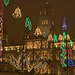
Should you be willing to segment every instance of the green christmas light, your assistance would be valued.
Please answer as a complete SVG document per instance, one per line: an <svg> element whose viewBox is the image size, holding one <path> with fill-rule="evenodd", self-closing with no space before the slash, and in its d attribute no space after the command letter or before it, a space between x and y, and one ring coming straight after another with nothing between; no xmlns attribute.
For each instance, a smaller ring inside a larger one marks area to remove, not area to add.
<svg viewBox="0 0 75 75"><path fill-rule="evenodd" d="M63 32L63 40L67 39L66 38L66 34L67 33Z"/></svg>
<svg viewBox="0 0 75 75"><path fill-rule="evenodd" d="M62 50L62 53L60 54L62 67L67 67L67 64L65 64L65 60L67 59L66 52L63 51L66 50L64 46L63 45L59 48Z"/></svg>
<svg viewBox="0 0 75 75"><path fill-rule="evenodd" d="M4 0L5 7L6 6L9 4L9 0Z"/></svg>
<svg viewBox="0 0 75 75"><path fill-rule="evenodd" d="M32 29L32 25L29 17L27 17L25 23L25 27L28 27L30 31Z"/></svg>
<svg viewBox="0 0 75 75"><path fill-rule="evenodd" d="M73 45L72 40L70 40L70 44L72 48Z"/></svg>
<svg viewBox="0 0 75 75"><path fill-rule="evenodd" d="M54 34L54 42L58 42L57 36L58 35Z"/></svg>

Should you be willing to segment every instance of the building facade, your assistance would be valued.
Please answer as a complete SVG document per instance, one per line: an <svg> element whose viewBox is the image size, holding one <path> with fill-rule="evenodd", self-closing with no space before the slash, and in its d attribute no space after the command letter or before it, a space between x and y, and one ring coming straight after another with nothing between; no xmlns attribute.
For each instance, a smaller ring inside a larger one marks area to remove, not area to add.
<svg viewBox="0 0 75 75"><path fill-rule="evenodd" d="M72 45L71 49L70 50L72 54L73 63L75 63L75 40L73 40L73 43L72 41L70 45L70 41L71 39L68 34L66 34L67 38L63 35L63 33L58 35L58 37L56 34L52 34L54 33L54 13L52 8L50 7L49 0L46 0L43 8L41 8L40 12L39 23L39 27L36 28L34 33L35 33L33 37L30 37L30 35L25 36L24 41L23 39L23 43L19 44L15 44L14 42L14 45L6 44L3 45L3 58L2 62L0 66L1 66L0 71L7 72L16 72L29 75L75 75L75 69L74 65L72 66L68 66L68 62L67 62L69 57L68 54L69 48L66 46L71 45ZM43 36L43 32L47 33L46 34L46 37ZM66 65L66 66L60 61L63 60ZM62 49L62 45L64 48L66 49ZM66 55L61 55L61 54L65 54ZM72 65L71 62L70 65ZM64 37L65 39L63 39ZM4 41L6 41L5 39ZM66 44L68 45L65 45ZM65 57L62 57L63 56ZM64 66L66 67L63 67Z"/></svg>

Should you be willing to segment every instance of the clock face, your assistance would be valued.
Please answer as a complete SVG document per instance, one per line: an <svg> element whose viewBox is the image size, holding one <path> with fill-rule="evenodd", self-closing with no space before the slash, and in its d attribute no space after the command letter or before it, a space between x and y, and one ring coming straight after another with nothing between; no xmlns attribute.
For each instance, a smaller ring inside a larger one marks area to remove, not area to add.
<svg viewBox="0 0 75 75"><path fill-rule="evenodd" d="M36 49L40 49L41 47L41 42L39 41L35 41L34 44L34 48Z"/></svg>
<svg viewBox="0 0 75 75"><path fill-rule="evenodd" d="M33 49L33 42L27 42L27 49Z"/></svg>

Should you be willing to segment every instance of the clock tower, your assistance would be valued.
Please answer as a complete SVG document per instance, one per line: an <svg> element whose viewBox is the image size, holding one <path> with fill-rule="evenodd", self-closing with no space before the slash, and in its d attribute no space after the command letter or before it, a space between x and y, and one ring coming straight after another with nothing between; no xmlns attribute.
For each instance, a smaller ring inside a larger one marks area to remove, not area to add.
<svg viewBox="0 0 75 75"><path fill-rule="evenodd" d="M50 4L50 1L48 0L44 0L44 5L40 10L39 22L39 26L43 34L45 31L47 37L49 34L50 33L54 33L54 12Z"/></svg>

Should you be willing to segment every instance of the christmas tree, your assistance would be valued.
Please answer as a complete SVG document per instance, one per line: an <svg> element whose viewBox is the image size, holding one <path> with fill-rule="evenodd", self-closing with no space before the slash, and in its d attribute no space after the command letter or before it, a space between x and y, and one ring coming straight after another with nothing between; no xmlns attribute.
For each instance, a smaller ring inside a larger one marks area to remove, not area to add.
<svg viewBox="0 0 75 75"><path fill-rule="evenodd" d="M5 7L6 6L9 4L9 0L4 0Z"/></svg>
<svg viewBox="0 0 75 75"><path fill-rule="evenodd" d="M27 17L25 23L25 27L28 27L30 31L32 28L32 26L31 21L29 17Z"/></svg>

